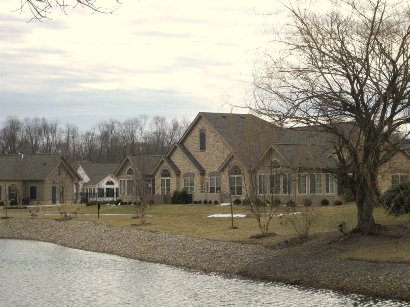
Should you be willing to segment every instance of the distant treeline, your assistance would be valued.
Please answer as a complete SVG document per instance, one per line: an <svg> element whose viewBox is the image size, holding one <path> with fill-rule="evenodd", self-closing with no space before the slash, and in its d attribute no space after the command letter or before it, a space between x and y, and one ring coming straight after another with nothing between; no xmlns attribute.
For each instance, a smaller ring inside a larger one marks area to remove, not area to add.
<svg viewBox="0 0 410 307"><path fill-rule="evenodd" d="M78 127L68 124L63 127L56 121L50 121L44 118L28 118L21 120L16 117L10 117L0 124L0 154L14 154L19 153L28 154L51 153L60 153L70 160L85 160L104 163L119 163L126 155L151 154L165 154L172 144L180 139L190 123L186 120L179 121L175 119L170 120L162 116L147 117L141 116L123 121L114 120L102 121L87 131L81 132Z"/></svg>

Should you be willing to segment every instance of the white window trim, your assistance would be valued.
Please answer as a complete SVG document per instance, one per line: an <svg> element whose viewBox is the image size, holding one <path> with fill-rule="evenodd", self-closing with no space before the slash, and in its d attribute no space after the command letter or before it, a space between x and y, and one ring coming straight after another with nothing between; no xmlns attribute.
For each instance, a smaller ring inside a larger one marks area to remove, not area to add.
<svg viewBox="0 0 410 307"><path fill-rule="evenodd" d="M307 173L300 173L296 175L298 176L297 178L298 182L297 187L297 194L300 195L308 195L308 193L310 190L310 186L309 182L310 182L309 178L309 174ZM305 193L301 193L299 189L300 185L300 180L301 175L303 175L305 179Z"/></svg>
<svg viewBox="0 0 410 307"><path fill-rule="evenodd" d="M334 177L335 178L334 174L330 173L325 173L325 188L324 193L327 195L335 195L336 193L335 181ZM333 192L329 192L327 192L325 191L329 188L329 191L330 191L330 186L327 185L326 180L327 182L327 176L330 176L332 180L329 180L329 185L330 185L330 182L332 182Z"/></svg>

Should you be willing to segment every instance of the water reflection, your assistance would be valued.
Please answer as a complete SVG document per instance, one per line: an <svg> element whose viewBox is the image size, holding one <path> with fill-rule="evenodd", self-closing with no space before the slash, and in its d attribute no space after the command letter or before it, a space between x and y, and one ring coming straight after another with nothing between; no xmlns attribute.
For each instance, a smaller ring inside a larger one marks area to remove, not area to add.
<svg viewBox="0 0 410 307"><path fill-rule="evenodd" d="M308 290L290 286L211 274L192 272L163 265L142 262L111 255L75 250L44 242L9 240L0 240L0 306L171 306L405 306L405 303L390 301L379 301L360 296L346 296L326 290Z"/></svg>

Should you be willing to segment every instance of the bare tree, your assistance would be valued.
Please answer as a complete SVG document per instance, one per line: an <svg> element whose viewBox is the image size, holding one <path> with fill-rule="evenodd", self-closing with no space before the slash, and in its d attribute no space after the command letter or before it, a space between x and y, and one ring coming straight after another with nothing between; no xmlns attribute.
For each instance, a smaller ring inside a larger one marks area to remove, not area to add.
<svg viewBox="0 0 410 307"><path fill-rule="evenodd" d="M0 146L2 154L14 154L19 153L21 144L22 122L16 117L10 117L6 119L0 132Z"/></svg>
<svg viewBox="0 0 410 307"><path fill-rule="evenodd" d="M255 101L249 105L250 109L261 115L268 116L276 122L286 125L304 125L318 127L334 136L334 144L337 150L342 173L355 196L358 213L358 222L355 230L368 235L377 230L373 215L373 209L376 203L377 189L377 178L379 167L397 151L398 145L392 136L410 124L408 113L410 106L410 1L378 0L345 0L335 1L327 0L330 8L326 11L318 11L314 5L309 8L301 7L297 4L284 6L291 16L291 22L286 29L278 34L276 45L283 47L281 51L270 56L263 70L257 73L255 79Z"/></svg>
<svg viewBox="0 0 410 307"><path fill-rule="evenodd" d="M47 19L51 12L56 8L60 9L63 13L67 14L67 8L73 8L80 7L89 9L93 12L104 13L112 13L113 11L105 8L99 5L102 1L94 0L20 0L20 5L18 10L22 12L27 8L30 12L34 19L40 20ZM120 2L117 0L112 0L119 4Z"/></svg>

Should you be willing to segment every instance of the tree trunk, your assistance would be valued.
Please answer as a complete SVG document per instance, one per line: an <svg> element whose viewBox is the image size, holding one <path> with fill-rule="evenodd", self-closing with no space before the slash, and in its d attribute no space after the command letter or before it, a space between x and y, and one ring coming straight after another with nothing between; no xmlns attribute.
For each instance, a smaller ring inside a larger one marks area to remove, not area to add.
<svg viewBox="0 0 410 307"><path fill-rule="evenodd" d="M373 216L373 210L376 204L377 179L376 178L377 176L375 172L371 171L366 173L369 176L362 176L356 186L356 204L358 212L357 215L357 227L352 231L358 232L364 235L368 235L376 233L376 225Z"/></svg>
<svg viewBox="0 0 410 307"><path fill-rule="evenodd" d="M373 216L374 202L373 200L366 197L363 197L363 198L359 200L359 199L356 200L358 212L357 215L357 225L355 229L354 228L354 232L358 232L362 234L367 235L375 233L376 227Z"/></svg>

